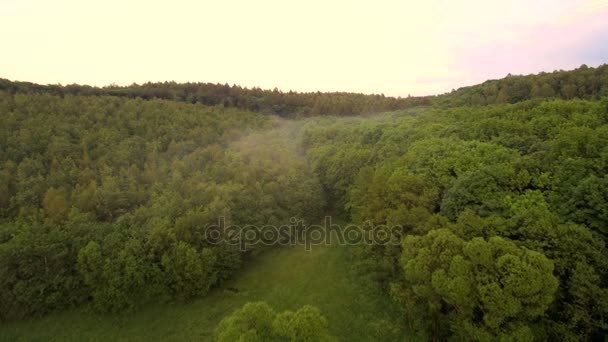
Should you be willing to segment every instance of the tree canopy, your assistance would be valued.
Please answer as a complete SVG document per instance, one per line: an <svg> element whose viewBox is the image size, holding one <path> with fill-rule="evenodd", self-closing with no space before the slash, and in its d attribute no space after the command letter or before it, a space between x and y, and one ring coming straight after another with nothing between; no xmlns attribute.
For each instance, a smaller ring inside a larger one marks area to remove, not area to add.
<svg viewBox="0 0 608 342"><path fill-rule="evenodd" d="M126 87L48 86L0 80L0 320L14 320L85 305L97 312L122 312L156 300L188 301L223 285L248 259L273 246L238 244L212 238L213 227L280 226L295 221L318 223L325 212L335 214L375 233L387 228L392 240L352 246L352 265L364 277L368 277L402 308L399 319L413 332L429 340L557 340L574 341L599 339L607 334L608 303L608 65L527 76L512 76L434 97L398 99L383 96L339 93L296 93L204 84L151 83ZM249 303L223 320L215 333L220 341L278 340L285 341L333 340L327 319L313 306L277 313L265 303Z"/></svg>

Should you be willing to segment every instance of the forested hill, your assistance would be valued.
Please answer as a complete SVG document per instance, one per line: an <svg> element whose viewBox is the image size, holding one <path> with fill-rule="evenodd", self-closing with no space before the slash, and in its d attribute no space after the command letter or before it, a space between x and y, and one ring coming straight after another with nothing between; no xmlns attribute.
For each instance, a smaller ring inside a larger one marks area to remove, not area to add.
<svg viewBox="0 0 608 342"><path fill-rule="evenodd" d="M448 106L477 106L507 103L515 103L533 99L561 98L567 100L577 98L591 100L596 100L602 97L608 96L608 64L604 64L594 68L583 65L573 71L556 71L549 73L541 73L534 75L510 75L498 80L489 80L481 84L462 88L447 94L441 95L435 98L433 103Z"/></svg>
<svg viewBox="0 0 608 342"><path fill-rule="evenodd" d="M85 85L43 85L27 82L18 82L0 78L0 89L13 93L47 93L63 96L68 95L113 96L148 99L158 98L191 103L200 103L213 106L235 107L252 111L278 115L284 117L305 117L321 115L331 115L346 116L384 112L429 105L450 106L475 106L505 103L515 103L531 99L543 99L552 98L571 99L576 98L594 100L608 95L608 64L594 68L583 65L575 70L520 76L509 75L503 79L487 81L479 85L464 87L443 95L399 98L376 95L340 92L324 93L319 92L301 93L291 91L265 90L255 87L250 89L236 85L204 83L149 82L141 85L96 87Z"/></svg>
<svg viewBox="0 0 608 342"><path fill-rule="evenodd" d="M136 90L155 89L153 84L121 88L67 87L3 82L0 91L0 340L35 340L31 338L3 338L5 324L24 334L37 331L19 320L84 308L98 314L126 315L151 303L190 301L219 293L199 315L227 314L224 290L252 302L260 299L227 284L246 270L257 255L291 241L273 229L295 221L294 234L331 213L361 228L358 234L390 239L351 242L349 261L354 273L397 307L386 320L365 326L372 334L391 337L403 329L432 341L604 341L608 331L608 97L592 101L606 91L605 67L531 76L514 76L427 99L429 106L369 116L344 117L326 116L290 121L266 114L286 107L294 117L324 113L346 115L359 109L364 114L419 100L355 94L302 94L225 87L227 93L239 89L241 96L208 98L195 94L180 100L178 90L187 86L166 83L166 96L177 100L138 96ZM254 312L246 305L217 326L219 341L233 341L256 332L279 339L297 331L301 316L314 317L304 325L309 332L344 331L312 309L276 313L263 305ZM533 98L526 85L546 88L546 99L480 107L466 101L466 94L480 90L486 103L517 101ZM280 293L306 297L305 292L285 285L273 270L256 274L282 285ZM294 310L294 302L277 296L278 310ZM256 113L239 107L247 99L261 103ZM68 324L48 324L57 329L81 329L80 321ZM361 314L354 306L342 311L360 320ZM365 303L372 298L365 292L351 301ZM329 292L337 289L320 268ZM484 89L493 85L498 89L495 100ZM326 101L325 110L303 111ZM198 98L222 102L215 106L206 106ZM180 328L172 325L160 337ZM265 325L256 324L259 311ZM551 99L568 96L588 99ZM444 108L462 101L464 106Z"/></svg>
<svg viewBox="0 0 608 342"><path fill-rule="evenodd" d="M132 98L175 100L190 103L200 103L210 106L222 105L226 107L235 107L251 111L277 115L283 117L305 117L321 115L330 115L347 116L392 111L430 104L430 99L425 97L417 97L397 98L380 95L370 95L355 93L338 92L326 93L319 92L301 93L291 91L283 92L277 89L271 90L265 90L255 87L250 89L236 85L204 83L187 83L165 82L137 84L123 87L118 86L96 87L85 85L43 85L27 82L15 82L0 78L0 89L13 93L26 93L30 94L47 93L55 95L116 96Z"/></svg>

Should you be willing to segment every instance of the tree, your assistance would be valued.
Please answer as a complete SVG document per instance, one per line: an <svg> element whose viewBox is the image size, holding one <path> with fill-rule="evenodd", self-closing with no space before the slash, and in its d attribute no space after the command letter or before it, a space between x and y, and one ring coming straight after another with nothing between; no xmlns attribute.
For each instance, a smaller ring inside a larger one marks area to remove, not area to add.
<svg viewBox="0 0 608 342"><path fill-rule="evenodd" d="M93 241L89 242L78 254L78 269L86 284L90 289L93 299L92 305L95 310L101 312L116 312L127 309L134 309L145 295L146 272L149 268L145 266L140 241L130 239L124 242L124 246L118 250L107 251L112 254L111 259L105 256L99 244ZM105 242L108 246L112 244L109 240L120 237L110 235Z"/></svg>
<svg viewBox="0 0 608 342"><path fill-rule="evenodd" d="M44 196L42 205L46 216L50 222L55 223L60 223L64 221L67 217L69 210L69 204L67 198L67 192L63 189L49 188L46 192Z"/></svg>
<svg viewBox="0 0 608 342"><path fill-rule="evenodd" d="M90 287L94 287L101 283L102 277L102 271L105 261L102 256L100 245L94 241L90 241L85 247L81 249L78 255L78 269L83 278L86 285Z"/></svg>
<svg viewBox="0 0 608 342"><path fill-rule="evenodd" d="M250 302L223 319L215 330L215 336L218 341L286 341L301 342L324 341L333 341L336 339L330 334L327 320L315 306L306 305L294 312L288 310L278 314L265 302Z"/></svg>
<svg viewBox="0 0 608 342"><path fill-rule="evenodd" d="M534 98L551 98L555 96L555 93L552 87L547 83L542 83L541 85L538 84L534 84L531 91L531 96Z"/></svg>
<svg viewBox="0 0 608 342"><path fill-rule="evenodd" d="M574 187L570 189L569 194L563 200L558 203L558 207L564 215L575 222L582 223L596 230L600 233L608 237L608 175L602 178L592 175L582 180Z"/></svg>
<svg viewBox="0 0 608 342"><path fill-rule="evenodd" d="M349 192L347 206L350 210L354 221L359 224L369 221L376 225L384 224L395 225L415 225L416 211L422 211L430 214L434 209L438 200L438 189L426 178L415 174L404 168L397 168L390 164L373 171L369 168L362 169L359 174Z"/></svg>
<svg viewBox="0 0 608 342"><path fill-rule="evenodd" d="M456 180L453 186L448 189L441 203L441 210L444 215L453 220L457 218L461 211L467 208L472 209L482 216L487 216L493 214L500 214L504 209L504 199L509 193L507 184L505 184L513 170L503 166L493 165L492 167L488 167L468 172Z"/></svg>
<svg viewBox="0 0 608 342"><path fill-rule="evenodd" d="M319 309L310 305L306 305L294 312L288 310L277 315L273 323L273 329L276 335L283 337L291 341L311 342L314 341L330 341L334 340L329 331L328 322Z"/></svg>
<svg viewBox="0 0 608 342"><path fill-rule="evenodd" d="M242 308L238 309L221 321L215 331L215 335L218 342L247 341L268 341L273 339L274 335L272 326L275 315L274 311L266 302L253 302L245 304Z"/></svg>
<svg viewBox="0 0 608 342"><path fill-rule="evenodd" d="M419 237L409 236L404 239L401 262L404 272L406 296L412 296L412 303L419 303L428 307L430 316L427 322L419 322L418 326L425 326L426 333L435 340L448 333L440 329L448 319L455 336L466 339L481 339L504 338L510 336L529 335L530 330L529 326L539 319L550 306L559 282L553 275L553 264L541 253L518 247L515 243L501 237L493 237L487 240L475 238L467 242L459 238L448 230L440 229Z"/></svg>
<svg viewBox="0 0 608 342"><path fill-rule="evenodd" d="M563 98L568 99L572 99L576 97L577 95L577 86L571 83L567 83L561 87L561 91Z"/></svg>
<svg viewBox="0 0 608 342"><path fill-rule="evenodd" d="M216 261L216 257L211 249L205 248L200 254L192 247L183 241L177 243L174 252L163 255L161 262L172 294L177 298L183 300L197 296L208 291L211 286L215 283L217 279L214 265Z"/></svg>

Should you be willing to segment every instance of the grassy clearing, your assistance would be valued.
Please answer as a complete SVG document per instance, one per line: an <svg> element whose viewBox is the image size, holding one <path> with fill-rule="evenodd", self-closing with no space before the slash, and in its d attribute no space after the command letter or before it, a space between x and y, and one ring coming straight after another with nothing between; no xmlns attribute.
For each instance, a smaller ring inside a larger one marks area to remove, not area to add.
<svg viewBox="0 0 608 342"><path fill-rule="evenodd" d="M0 327L0 340L13 341L19 340L60 341L107 340L117 341L182 340L211 340L216 326L223 317L250 301L266 301L278 311L296 309L305 304L311 304L320 308L329 321L335 335L345 341L391 340L396 336L387 333L387 329L397 325L389 318L395 315L388 299L363 278L355 274L349 266L349 249L343 246L314 246L311 251L306 251L303 246L272 249L257 257L242 270L238 276L221 289L217 289L204 298L188 303L172 303L147 306L131 314L97 316L81 311L72 311L54 314L41 319L8 323Z"/></svg>

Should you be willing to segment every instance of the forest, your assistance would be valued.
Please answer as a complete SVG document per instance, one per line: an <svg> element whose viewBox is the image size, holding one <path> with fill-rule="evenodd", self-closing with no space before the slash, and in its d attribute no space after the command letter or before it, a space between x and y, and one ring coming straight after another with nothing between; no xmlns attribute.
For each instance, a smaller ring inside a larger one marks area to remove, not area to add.
<svg viewBox="0 0 608 342"><path fill-rule="evenodd" d="M399 243L348 246L348 264L360 278L365 278L395 306L390 319L373 326L387 340L402 339L401 330L414 340L496 341L601 340L608 336L608 71L608 64L593 68L584 65L574 70L504 78L434 96L398 98L348 93L301 93L208 84L147 83L142 85L104 87L44 85L0 79L0 333L7 327L85 307L89 315L134 314L151 303L165 302L183 304L211 295L244 272L252 261L283 246L254 246L244 249L229 243L210 241L208 231L222 216L230 226L280 226L294 219L313 225L329 214L349 223L394 229ZM332 318L314 305L275 307L262 301L252 300L228 314L212 329L217 341L323 341L344 340L332 326Z"/></svg>
<svg viewBox="0 0 608 342"><path fill-rule="evenodd" d="M265 90L255 87L251 89L235 85L204 83L149 82L141 85L135 84L124 86L110 85L102 88L76 84L66 85L40 85L28 82L18 82L0 78L0 89L12 93L44 93L61 96L69 95L82 96L112 96L148 99L163 99L191 103L199 103L209 106L220 105L291 118L325 115L344 116L351 116L392 111L416 107L433 105L445 107L464 106L480 106L492 104L514 103L532 99L549 99L553 98L597 100L608 95L608 65L604 64L592 69L583 64L577 69L569 71L562 70L534 75L511 75L499 80L489 80L479 85L463 87L446 94L426 96L388 97L383 94L373 95L340 92L328 93L315 92L311 93L285 92L277 89Z"/></svg>

